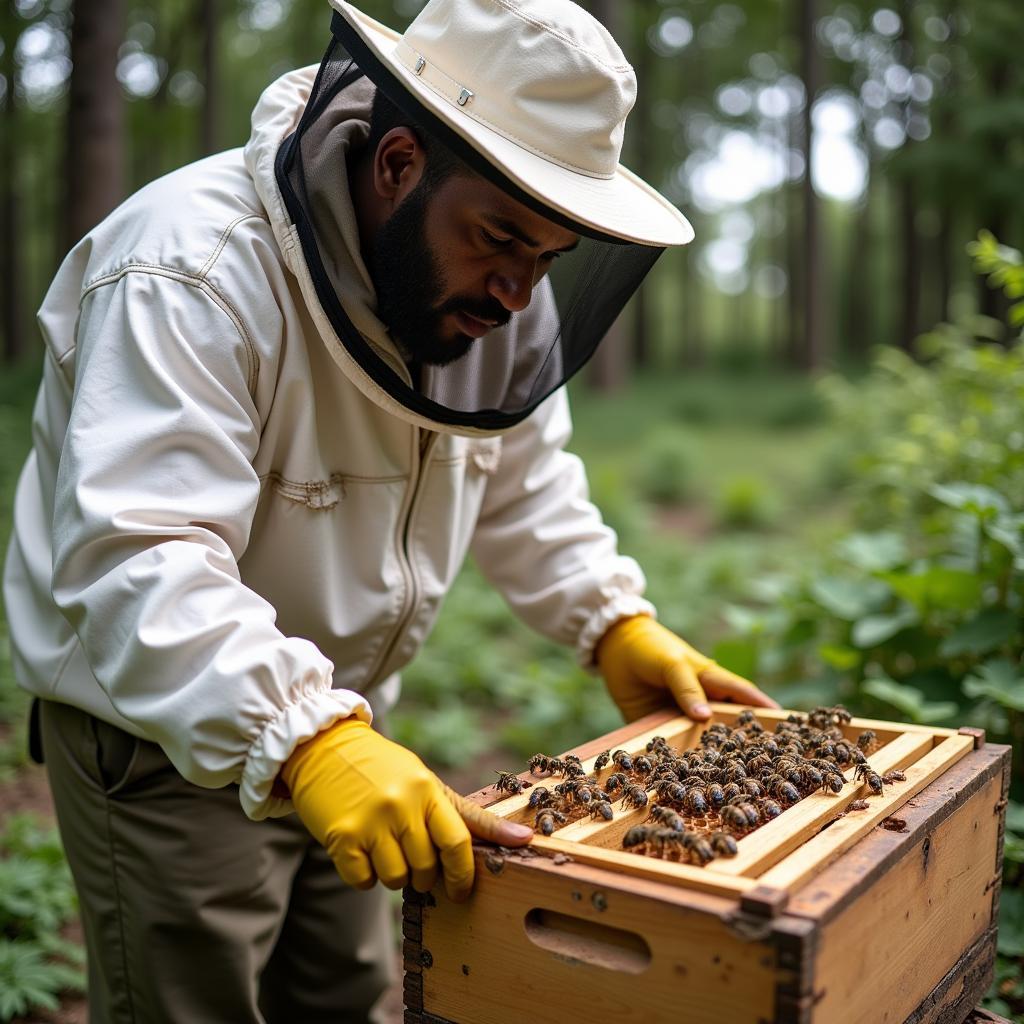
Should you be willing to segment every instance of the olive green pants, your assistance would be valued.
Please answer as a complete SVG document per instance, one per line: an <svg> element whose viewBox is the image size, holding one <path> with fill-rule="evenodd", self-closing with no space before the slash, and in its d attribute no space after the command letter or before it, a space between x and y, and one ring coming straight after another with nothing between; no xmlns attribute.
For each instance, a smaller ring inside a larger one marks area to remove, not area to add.
<svg viewBox="0 0 1024 1024"><path fill-rule="evenodd" d="M79 898L88 956L89 1007L91 1024L319 1024L378 1020L371 1009L390 980L394 952L387 894L380 886L368 892L354 891L341 881L328 857L294 815L255 823L242 813L235 785L214 791L185 782L158 746L143 741L69 706L43 701L39 721L43 752L55 801L59 826Z"/></svg>

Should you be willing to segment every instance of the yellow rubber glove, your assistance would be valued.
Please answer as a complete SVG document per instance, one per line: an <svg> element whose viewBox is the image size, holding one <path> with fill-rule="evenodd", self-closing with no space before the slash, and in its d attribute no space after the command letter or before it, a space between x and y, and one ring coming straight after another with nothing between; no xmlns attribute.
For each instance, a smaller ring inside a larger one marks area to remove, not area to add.
<svg viewBox="0 0 1024 1024"><path fill-rule="evenodd" d="M280 777L288 788L297 813L312 835L325 846L343 880L358 889L370 888L378 879L388 888L397 889L409 884L423 893L434 887L439 858L449 898L460 902L470 895L474 874L471 835L506 846L525 845L533 834L530 827L506 822L453 792L412 752L373 731L365 722L346 718L299 745L281 769Z"/></svg>
<svg viewBox="0 0 1024 1024"><path fill-rule="evenodd" d="M690 718L705 721L711 714L707 698L757 706L779 708L778 704L749 681L721 667L649 616L640 615L620 620L608 629L597 645L595 659L611 696L628 722L676 703Z"/></svg>

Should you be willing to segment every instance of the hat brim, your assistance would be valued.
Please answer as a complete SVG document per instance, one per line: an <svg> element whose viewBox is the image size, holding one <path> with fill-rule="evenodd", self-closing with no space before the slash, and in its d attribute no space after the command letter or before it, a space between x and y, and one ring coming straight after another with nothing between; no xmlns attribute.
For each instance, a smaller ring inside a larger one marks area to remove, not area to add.
<svg viewBox="0 0 1024 1024"><path fill-rule="evenodd" d="M348 23L374 55L414 97L517 185L540 203L581 224L629 242L662 247L682 245L693 240L694 230L685 216L660 193L620 164L612 178L591 177L547 160L505 138L502 134L455 109L447 99L434 92L400 62L394 53L401 36L343 0L330 0L331 6Z"/></svg>

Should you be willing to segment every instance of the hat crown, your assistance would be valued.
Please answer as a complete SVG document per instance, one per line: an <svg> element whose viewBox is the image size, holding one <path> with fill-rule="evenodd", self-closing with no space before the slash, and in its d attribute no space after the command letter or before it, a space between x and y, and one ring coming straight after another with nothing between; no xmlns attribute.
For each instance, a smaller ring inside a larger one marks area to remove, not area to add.
<svg viewBox="0 0 1024 1024"><path fill-rule="evenodd" d="M430 0L407 30L396 50L396 58L428 87L447 98L466 115L547 160L594 178L610 178L618 167L626 118L636 98L636 78L617 43L598 21L571 0Z"/></svg>

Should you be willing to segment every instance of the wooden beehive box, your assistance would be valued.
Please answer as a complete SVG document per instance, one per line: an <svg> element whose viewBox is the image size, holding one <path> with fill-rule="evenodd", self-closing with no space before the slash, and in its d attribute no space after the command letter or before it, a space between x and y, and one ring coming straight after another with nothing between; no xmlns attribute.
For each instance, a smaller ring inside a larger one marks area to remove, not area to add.
<svg viewBox="0 0 1024 1024"><path fill-rule="evenodd" d="M980 730L948 730L855 719L843 729L852 740L864 729L874 729L881 745L869 758L879 773L901 768L907 777L869 799L868 810L846 810L867 788L851 783L840 793L809 796L739 841L739 854L701 867L622 851L624 830L646 819L647 809L619 813L612 822L584 820L566 825L549 838L538 835L524 852L478 846L475 894L465 905L448 902L440 885L424 896L407 889L404 909L406 1024L517 1024L529 1020L585 1024L661 1024L961 1024L989 986L994 958L1010 749L986 744ZM663 735L676 749L694 748L704 727L665 711L575 749L589 772L597 752L613 746L641 753L652 736ZM527 796L506 796L489 787L472 797L500 815L528 821ZM714 719L732 725L741 707L716 703ZM755 709L768 730L788 712Z"/></svg>

